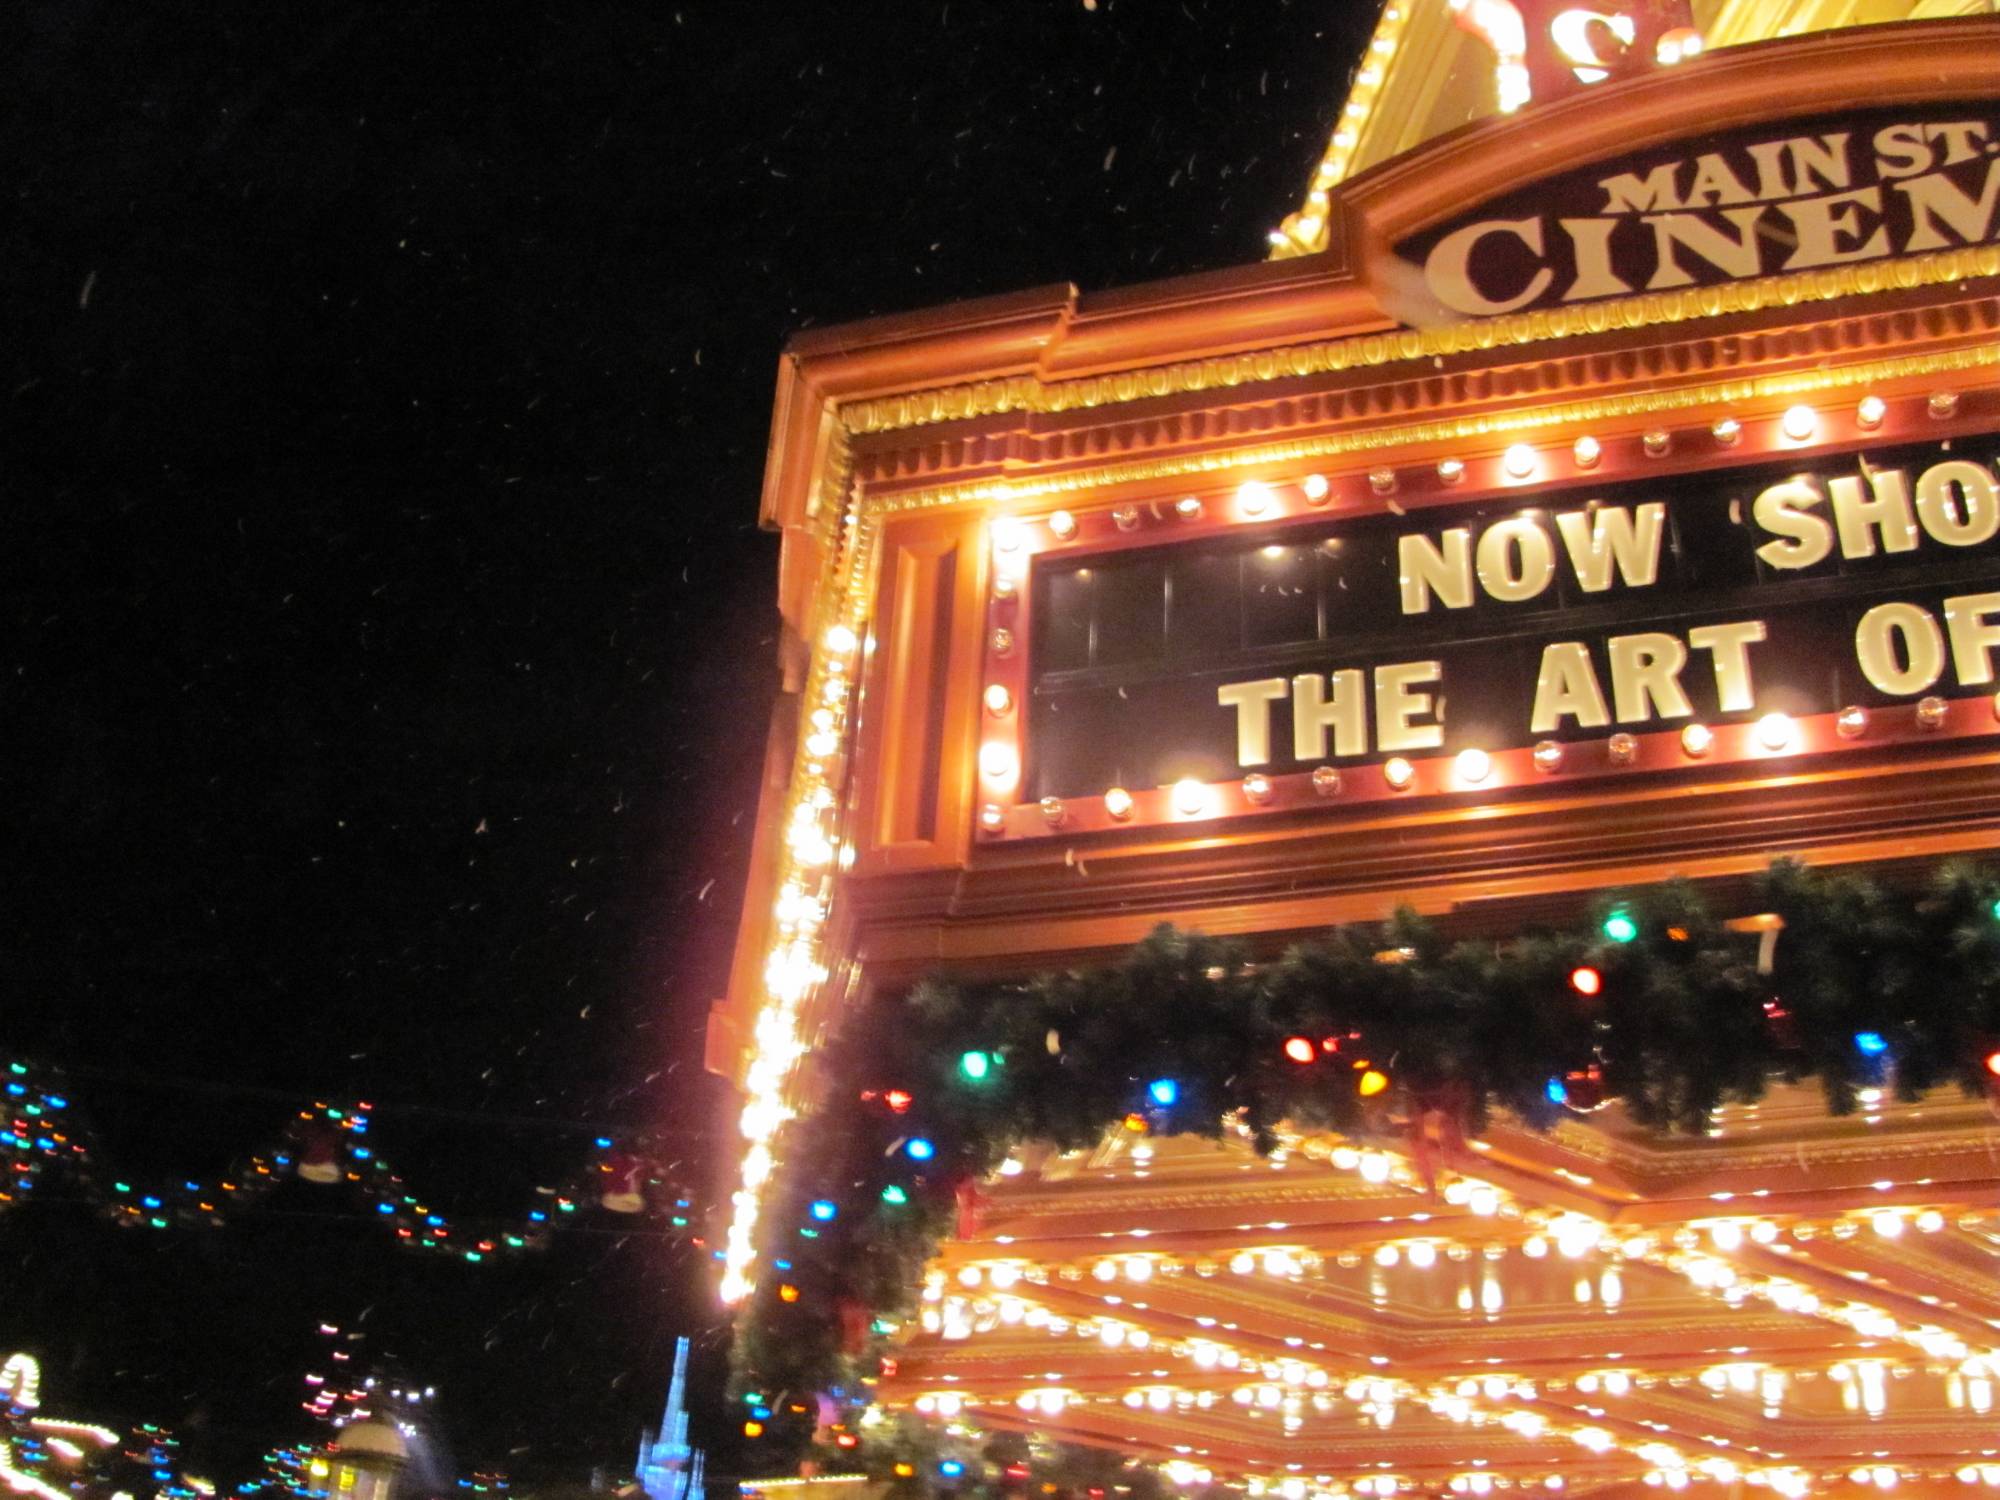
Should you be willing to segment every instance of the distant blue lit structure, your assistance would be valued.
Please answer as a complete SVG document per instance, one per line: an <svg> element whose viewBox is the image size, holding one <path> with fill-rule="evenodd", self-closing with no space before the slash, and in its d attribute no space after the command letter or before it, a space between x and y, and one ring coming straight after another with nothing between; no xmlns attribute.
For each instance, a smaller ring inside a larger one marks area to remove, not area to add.
<svg viewBox="0 0 2000 1500"><path fill-rule="evenodd" d="M704 1490L705 1454L688 1443L688 1419L685 1409L686 1368L690 1345L688 1337L678 1339L672 1380L660 1428L645 1432L639 1452L637 1474L640 1487L649 1500L702 1500Z"/></svg>

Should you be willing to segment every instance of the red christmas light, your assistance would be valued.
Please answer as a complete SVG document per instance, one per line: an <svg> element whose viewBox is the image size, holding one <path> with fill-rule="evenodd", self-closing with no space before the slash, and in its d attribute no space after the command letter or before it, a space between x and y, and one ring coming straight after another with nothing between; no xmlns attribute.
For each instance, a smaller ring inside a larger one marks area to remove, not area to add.
<svg viewBox="0 0 2000 1500"><path fill-rule="evenodd" d="M1301 1036L1287 1038L1283 1045L1284 1055L1293 1062L1303 1065L1313 1062L1318 1054L1314 1043L1308 1038Z"/></svg>
<svg viewBox="0 0 2000 1500"><path fill-rule="evenodd" d="M1601 991L1603 982L1601 973L1595 968L1588 966L1579 966L1570 974L1570 984L1577 993L1586 996L1597 996Z"/></svg>
<svg viewBox="0 0 2000 1500"><path fill-rule="evenodd" d="M883 1098L886 1105L893 1113L900 1114L907 1112L913 1103L913 1096L905 1090L896 1089L885 1092Z"/></svg>
<svg viewBox="0 0 2000 1500"><path fill-rule="evenodd" d="M2000 1050L1994 1050L1985 1059L1985 1066L1989 1074L2000 1078Z"/></svg>

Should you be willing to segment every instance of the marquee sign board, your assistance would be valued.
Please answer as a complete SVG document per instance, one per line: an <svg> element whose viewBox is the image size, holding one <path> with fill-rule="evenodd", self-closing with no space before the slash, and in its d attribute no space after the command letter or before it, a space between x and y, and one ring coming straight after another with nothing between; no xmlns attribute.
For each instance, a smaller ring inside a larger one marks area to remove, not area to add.
<svg viewBox="0 0 2000 1500"><path fill-rule="evenodd" d="M2000 237L2000 113L1991 100L1821 117L1694 138L1597 164L1526 186L1399 244L1394 253L1417 270L1430 297L1450 316L1484 316L1866 262L1987 243Z"/></svg>
<svg viewBox="0 0 2000 1500"><path fill-rule="evenodd" d="M2000 439L1989 438L1531 494L1180 544L1043 560L1034 573L1026 795L1092 797L1113 786L1136 788L1353 765L1678 727L1994 693L2000 662Z"/></svg>

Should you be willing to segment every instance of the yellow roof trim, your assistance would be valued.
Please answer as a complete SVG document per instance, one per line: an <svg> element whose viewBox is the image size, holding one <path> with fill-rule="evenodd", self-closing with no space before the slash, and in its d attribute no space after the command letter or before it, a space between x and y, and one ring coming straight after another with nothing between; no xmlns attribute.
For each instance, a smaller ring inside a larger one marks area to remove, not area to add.
<svg viewBox="0 0 2000 1500"><path fill-rule="evenodd" d="M1498 112L1497 91L1491 82L1490 54L1486 54L1486 86L1476 94L1462 71L1475 50L1483 54L1483 45L1456 25L1451 0L1388 0L1358 67L1334 131L1300 207L1269 235L1271 260L1315 254L1326 249L1332 189L1344 180L1448 131ZM2000 0L1694 0L1694 16L1710 51L1770 39L1887 22L1938 19L1993 13Z"/></svg>

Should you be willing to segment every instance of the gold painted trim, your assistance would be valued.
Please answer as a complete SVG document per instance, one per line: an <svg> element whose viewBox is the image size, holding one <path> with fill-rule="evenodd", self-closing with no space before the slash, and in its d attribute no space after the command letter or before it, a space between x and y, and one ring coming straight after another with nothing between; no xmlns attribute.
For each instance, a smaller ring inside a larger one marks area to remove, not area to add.
<svg viewBox="0 0 2000 1500"><path fill-rule="evenodd" d="M1678 412L1717 404L1785 398L1916 377L1958 374L2000 368L2000 344L1989 343L1933 354L1901 357L1827 369L1739 379L1612 397L1592 397L1541 407L1526 406L1480 416L1371 427L1366 430L1247 447L1105 465L1029 480L982 480L936 486L863 500L862 515L872 519L959 504L1009 505L1077 495L1114 485L1162 481L1356 454L1371 454L1398 447L1509 436L1540 428ZM2000 247L1993 251L1996 272L2000 272Z"/></svg>
<svg viewBox="0 0 2000 1500"><path fill-rule="evenodd" d="M1053 414L1436 357L1620 331L1684 323L1692 320L1910 290L1970 279L2000 276L2000 245L1984 245L1922 255L1441 325L1426 329L1403 329L1056 382L1025 375L846 403L839 408L840 425L856 436L1016 412Z"/></svg>

